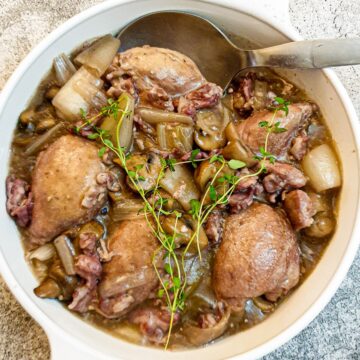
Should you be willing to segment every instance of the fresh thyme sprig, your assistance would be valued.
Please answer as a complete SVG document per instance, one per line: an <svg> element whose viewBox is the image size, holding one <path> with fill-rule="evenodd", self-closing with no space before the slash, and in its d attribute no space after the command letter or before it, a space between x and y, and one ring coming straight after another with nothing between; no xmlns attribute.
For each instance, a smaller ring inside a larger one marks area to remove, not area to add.
<svg viewBox="0 0 360 360"><path fill-rule="evenodd" d="M138 184L145 179L139 172L143 165L139 164L133 169L128 169L127 164L128 155L125 148L120 146L120 131L122 123L129 113L118 106L125 100L120 97L118 101L108 99L108 105L100 109L99 113L89 119L82 109L81 116L84 121L82 125L75 128L75 132L79 134L82 127L89 126L94 132L87 137L93 140L99 140L103 145L99 151L99 157L103 156L107 149L113 152L117 156L119 164L124 170L133 186L144 202L143 213L150 229L158 240L161 246L153 253L152 262L161 287L158 292L158 298L165 298L170 314L170 323L164 349L168 348L174 322L175 314L185 308L187 279L185 268L185 258L191 246L195 241L200 261L201 257L199 238L201 229L211 213L218 206L227 204L229 198L240 182L248 178L257 176L266 170L266 161L275 162L275 156L268 152L268 141L270 134L283 132L287 130L281 127L279 122L274 122L278 111L283 111L287 115L289 102L281 98L275 98L276 103L280 105L273 108L274 112L270 121L261 121L258 126L266 129L266 134L264 146L259 148L259 153L254 158L259 161L258 171L240 177L228 173L222 174L223 170L227 167L233 170L237 170L247 166L243 161L233 159L228 161L224 159L222 155L214 155L209 159L195 159L200 152L200 148L193 150L188 161L177 162L176 159L161 159L161 168L152 191L146 191ZM177 225L183 214L176 210L164 210L168 200L162 197L160 182L167 169L174 171L176 165L191 164L195 169L198 163L206 160L218 164L217 170L207 187L200 201L195 199L191 200L189 213L196 223L192 236L180 255L175 252L176 248L175 238L181 234L177 232ZM95 120L104 116L111 116L118 120L116 130L116 139L115 144L110 140L108 132L94 125ZM169 234L165 231L161 223L161 216L175 216L175 225L173 233ZM215 184L222 184L223 193L219 193ZM159 267L159 257L163 260L163 271ZM149 202L149 194L153 200ZM210 199L209 204L204 200ZM122 96L129 96L125 92Z"/></svg>
<svg viewBox="0 0 360 360"><path fill-rule="evenodd" d="M118 101L108 100L109 105L101 109L99 113L88 119L85 112L80 111L84 122L81 126L75 128L75 132L79 133L82 127L89 125L94 132L86 137L92 140L98 139L103 144L98 153L101 158L108 149L115 153L121 166L124 170L135 189L141 197L144 203L143 213L150 229L159 241L161 245L153 255L152 262L162 288L159 290L159 297L165 297L170 313L170 325L165 347L168 347L176 312L183 309L185 304L185 298L182 289L182 284L186 275L184 268L182 268L175 252L175 239L178 234L176 232L176 226L178 219L183 215L177 211L165 211L163 208L167 200L162 198L159 191L160 187L160 181L168 167L173 172L176 159L161 159L161 169L157 178L155 186L151 191L153 199L156 199L152 205L148 198L149 193L144 190L138 183L146 179L138 173L144 165L140 164L133 169L127 168L127 158L126 149L120 146L120 131L123 120L128 113L118 106L124 99L120 98ZM115 144L110 140L108 132L94 125L94 121L101 116L112 116L118 120L116 132L116 140ZM176 218L175 230L173 234L167 234L164 230L161 224L160 216L174 214ZM164 269L167 277L165 280L160 272L157 263L160 254L165 262Z"/></svg>
<svg viewBox="0 0 360 360"><path fill-rule="evenodd" d="M258 126L266 129L265 144L259 148L259 154L254 156L254 159L259 161L258 170L254 173L244 175L240 177L236 176L237 175L226 174L216 179L226 165L235 170L240 169L246 166L246 164L238 160L233 160L227 161L221 156L215 155L210 159L210 163L217 161L221 164L207 188L201 202L197 200L192 200L190 204L191 208L189 212L197 222L196 229L187 246L188 249L195 240L199 245L199 232L201 228L215 208L218 206L227 204L230 197L240 182L248 178L255 177L266 171L266 162L275 163L277 158L268 151L268 146L269 138L272 133L281 133L288 130L282 127L280 122L275 122L276 116L279 111L283 111L287 115L289 110L288 109L289 102L281 98L274 98L279 105L273 109L274 111L270 121L261 121ZM214 184L215 180L221 183L227 183L229 186L227 190L222 194L217 194ZM209 204L205 205L204 200L208 194L212 202ZM199 252L199 257L201 258L200 250ZM186 284L185 282L184 289Z"/></svg>

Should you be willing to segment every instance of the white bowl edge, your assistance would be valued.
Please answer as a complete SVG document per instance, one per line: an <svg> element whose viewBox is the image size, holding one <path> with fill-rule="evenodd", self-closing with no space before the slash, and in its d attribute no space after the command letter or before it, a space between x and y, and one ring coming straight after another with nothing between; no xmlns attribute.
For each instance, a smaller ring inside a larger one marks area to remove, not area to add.
<svg viewBox="0 0 360 360"><path fill-rule="evenodd" d="M336 271L335 275L327 286L326 289L306 313L281 334L255 349L250 351L246 355L248 359L253 359L263 355L280 346L294 336L313 320L318 313L324 308L334 294L347 272L356 254L360 239L360 225L358 221L354 227L352 233L352 238L349 243L346 253ZM5 86L0 97L0 110L6 102L8 97L15 87L17 82L30 65L38 56L47 47L70 28L87 18L96 14L101 10L108 9L120 3L125 3L131 1L109 1L91 8L69 20L52 33L44 40L26 57ZM11 290L25 309L48 331L62 337L67 337L66 332L60 327L48 319L41 309L37 307L18 284L15 278L10 270L2 253L0 253L0 269ZM325 70L324 72L340 97L351 123L352 130L358 146L360 142L360 126L358 122L355 110L342 84L332 70ZM300 38L294 30L280 26L274 21L256 15L259 18L296 40L300 40ZM231 1L210 1L213 3L220 3L225 6L238 8L238 6L231 3ZM68 341L74 346L79 347L79 342L72 338ZM358 162L360 163L359 153L357 153ZM245 358L241 355L235 358ZM255 12L250 15L255 15Z"/></svg>

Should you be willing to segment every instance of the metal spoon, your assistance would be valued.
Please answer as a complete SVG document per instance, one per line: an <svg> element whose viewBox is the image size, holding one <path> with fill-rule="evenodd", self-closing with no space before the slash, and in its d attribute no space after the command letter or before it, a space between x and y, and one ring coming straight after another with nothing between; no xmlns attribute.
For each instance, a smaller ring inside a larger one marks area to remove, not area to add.
<svg viewBox="0 0 360 360"><path fill-rule="evenodd" d="M360 64L360 39L340 39L316 40L292 42L267 48L254 50L243 50L234 45L220 29L208 20L197 15L181 12L165 11L148 14L135 20L121 30L117 37L121 40L121 51L137 46L148 45L176 50L190 57L197 65L207 80L216 83L225 89L231 81L242 69L261 66L272 67L312 69L336 66Z"/></svg>

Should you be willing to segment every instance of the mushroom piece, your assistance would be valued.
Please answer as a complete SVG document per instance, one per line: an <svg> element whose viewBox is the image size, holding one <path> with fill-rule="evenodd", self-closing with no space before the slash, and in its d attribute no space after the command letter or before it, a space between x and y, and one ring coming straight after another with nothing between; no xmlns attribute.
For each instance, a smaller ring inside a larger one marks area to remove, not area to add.
<svg viewBox="0 0 360 360"><path fill-rule="evenodd" d="M147 154L133 154L128 157L126 161L126 166L129 171L129 174L134 174L131 179L127 176L127 183L133 190L137 190L134 182L145 191L148 191L154 188L156 184L158 178L162 167L159 156L151 152Z"/></svg>
<svg viewBox="0 0 360 360"><path fill-rule="evenodd" d="M196 186L191 173L187 167L183 165L176 165L173 172L169 169L166 170L164 176L160 181L161 187L166 191L176 200L180 203L185 210L189 210L191 206L189 202L193 199L199 200L200 194L198 189Z"/></svg>
<svg viewBox="0 0 360 360"><path fill-rule="evenodd" d="M193 238L194 233L196 230L197 224L195 220L191 217L187 215L183 215L180 219L170 215L163 218L161 223L163 228L166 233L171 234L176 234L175 239L175 243L179 248L179 246L188 244L191 241L193 241L191 245L189 250L197 251L197 242L198 241L200 249L204 249L208 244L208 239L203 227L200 227L197 241L195 237Z"/></svg>
<svg viewBox="0 0 360 360"><path fill-rule="evenodd" d="M212 324L208 327L202 328L188 322L185 323L183 332L187 339L192 345L199 346L206 344L215 339L219 337L225 332L227 328L230 315L230 310L228 307L221 316L220 320L217 322Z"/></svg>
<svg viewBox="0 0 360 360"><path fill-rule="evenodd" d="M196 115L196 121L194 139L196 143L202 150L209 151L223 147L226 143L225 129L228 124L231 120L231 112L228 108L224 107L218 107L214 109L199 111Z"/></svg>

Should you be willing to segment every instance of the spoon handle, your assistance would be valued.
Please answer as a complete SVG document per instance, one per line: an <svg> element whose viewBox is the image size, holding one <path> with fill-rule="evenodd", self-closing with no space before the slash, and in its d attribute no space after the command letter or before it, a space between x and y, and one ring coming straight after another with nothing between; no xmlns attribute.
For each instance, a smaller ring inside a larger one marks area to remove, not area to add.
<svg viewBox="0 0 360 360"><path fill-rule="evenodd" d="M251 58L252 66L264 66L290 68L323 68L327 67L360 64L360 39L336 39L326 40L315 40L292 42L272 47L261 49L251 51L249 58Z"/></svg>

